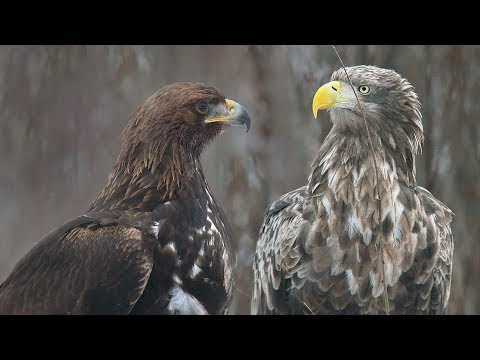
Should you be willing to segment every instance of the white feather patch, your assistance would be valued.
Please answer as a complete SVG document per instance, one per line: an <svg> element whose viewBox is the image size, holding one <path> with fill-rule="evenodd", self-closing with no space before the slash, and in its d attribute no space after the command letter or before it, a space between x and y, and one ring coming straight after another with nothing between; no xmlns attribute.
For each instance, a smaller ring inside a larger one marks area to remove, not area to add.
<svg viewBox="0 0 480 360"><path fill-rule="evenodd" d="M370 243L372 238L372 231L369 229L367 229L363 234L363 240L366 246L367 244L367 247Z"/></svg>
<svg viewBox="0 0 480 360"><path fill-rule="evenodd" d="M172 297L169 303L168 308L171 312L176 312L181 315L208 315L207 311L201 303L194 297L184 291L180 287L176 286L170 291Z"/></svg>
<svg viewBox="0 0 480 360"><path fill-rule="evenodd" d="M386 217L390 215L392 213L392 209L390 208L388 208L384 210L382 218L382 223L386 218Z"/></svg>
<svg viewBox="0 0 480 360"><path fill-rule="evenodd" d="M159 222L155 221L154 220L153 224L150 229L150 233L156 237L158 237L159 227Z"/></svg>
<svg viewBox="0 0 480 360"><path fill-rule="evenodd" d="M353 295L358 291L358 285L355 278L354 279L352 271L353 270L349 269L345 271L347 279L347 281L350 293Z"/></svg>
<svg viewBox="0 0 480 360"><path fill-rule="evenodd" d="M353 183L354 187L357 187L359 178L358 174L356 169L353 169L352 171Z"/></svg>
<svg viewBox="0 0 480 360"><path fill-rule="evenodd" d="M353 234L356 232L361 232L360 225L356 217L354 216L350 216L347 221L346 228L347 231L350 238L352 238Z"/></svg>
<svg viewBox="0 0 480 360"><path fill-rule="evenodd" d="M169 242L171 243L168 243L165 247L169 248L173 251L176 252L176 248L174 243L173 242Z"/></svg>
<svg viewBox="0 0 480 360"><path fill-rule="evenodd" d="M393 232L393 239L396 240L400 239L401 233L402 231L400 227L399 226L395 226Z"/></svg>
<svg viewBox="0 0 480 360"><path fill-rule="evenodd" d="M210 230L209 228L209 233L212 234L213 232L217 232L217 233L219 232L216 226L215 225L214 221L209 217L211 216L207 216L207 221L209 221L211 225Z"/></svg>
<svg viewBox="0 0 480 360"><path fill-rule="evenodd" d="M224 285L227 289L231 281L232 273L232 268L229 266L225 266L224 269ZM223 249L222 258L222 259L224 262L224 264L227 264L229 260L228 251L227 253L226 249Z"/></svg>
<svg viewBox="0 0 480 360"><path fill-rule="evenodd" d="M325 209L326 213L329 214L331 210L331 205L329 199L325 196L324 196L321 201L322 204Z"/></svg>
<svg viewBox="0 0 480 360"><path fill-rule="evenodd" d="M194 277L202 271L202 270L195 262L191 270L191 276Z"/></svg>
<svg viewBox="0 0 480 360"><path fill-rule="evenodd" d="M382 174L384 178L385 179L386 179L388 174L390 171L390 167L388 163L384 162L381 166Z"/></svg>
<svg viewBox="0 0 480 360"><path fill-rule="evenodd" d="M183 282L177 274L174 274L173 277L174 282L179 285L182 285L183 283Z"/></svg>

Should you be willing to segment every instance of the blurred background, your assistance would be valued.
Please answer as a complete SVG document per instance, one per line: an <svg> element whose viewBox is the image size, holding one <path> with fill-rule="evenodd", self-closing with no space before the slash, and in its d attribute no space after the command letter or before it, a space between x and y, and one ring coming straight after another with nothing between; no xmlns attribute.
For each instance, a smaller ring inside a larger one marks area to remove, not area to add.
<svg viewBox="0 0 480 360"><path fill-rule="evenodd" d="M245 314L249 312L252 275L251 267L257 235L266 206L282 194L305 184L314 158L331 126L327 112L321 112L315 121L311 112L311 100L318 87L329 80L331 74L340 64L331 46L236 46L0 46L0 284L17 261L47 232L86 210L104 184L120 150L120 136L131 112L156 90L166 84L179 81L205 82L221 88L226 96L239 102L248 109L252 118L251 130L246 135L243 128L234 128L216 139L203 154L203 163L209 184L230 220L236 236L235 244L238 266L236 291L230 314ZM477 118L480 113L480 46L401 46L357 45L336 47L346 65L370 64L395 69L413 84L421 100L426 141L421 155L417 159L417 180L456 213L453 224L455 254L449 314L480 314L480 123Z"/></svg>

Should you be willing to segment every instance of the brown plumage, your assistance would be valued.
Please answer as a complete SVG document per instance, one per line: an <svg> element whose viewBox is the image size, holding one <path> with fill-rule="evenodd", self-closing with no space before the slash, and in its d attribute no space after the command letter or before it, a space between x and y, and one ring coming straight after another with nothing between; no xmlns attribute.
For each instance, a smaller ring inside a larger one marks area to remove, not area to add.
<svg viewBox="0 0 480 360"><path fill-rule="evenodd" d="M254 285L251 312L256 314L385 314L383 273L386 281L389 307L391 314L445 314L450 291L453 253L453 240L450 227L452 212L428 191L415 183L415 156L423 141L420 104L411 84L394 71L371 66L346 67L361 105L360 107L343 69L334 72L330 82L319 89L314 97L313 106L314 116L321 109L329 109L333 125L313 162L307 185L284 195L267 209L257 245L254 263ZM370 131L373 149L368 146L368 138L361 107L364 112ZM375 195L377 190L381 198L380 215ZM378 179L375 174L373 154L376 158ZM382 247L386 270L382 270Z"/></svg>
<svg viewBox="0 0 480 360"><path fill-rule="evenodd" d="M105 186L85 214L74 219L46 235L19 261L0 288L0 314L219 314L227 311L234 283L233 274L234 255L230 246L232 235L226 218L208 186L200 162L200 155L205 146L229 124L249 126L250 120L246 111L242 106L228 99L216 88L202 84L178 83L166 86L155 93L132 114L124 132L121 152Z"/></svg>

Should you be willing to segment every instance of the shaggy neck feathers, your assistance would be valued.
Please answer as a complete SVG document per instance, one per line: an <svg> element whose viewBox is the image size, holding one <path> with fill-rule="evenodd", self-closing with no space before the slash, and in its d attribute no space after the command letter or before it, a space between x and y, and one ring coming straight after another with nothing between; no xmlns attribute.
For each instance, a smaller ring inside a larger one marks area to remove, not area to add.
<svg viewBox="0 0 480 360"><path fill-rule="evenodd" d="M403 139L391 132L380 129L375 126L371 126L370 133L373 145L373 149L368 145L368 136L363 124L363 120L355 123L351 121L336 122L324 142L312 165L312 169L307 188L307 194L315 200L318 217L333 210L338 214L342 214L343 218L338 220L337 226L344 228L347 224L363 229L372 229L379 225L378 218L378 206L376 198L377 189L381 199L382 219L395 205L401 186L416 187L415 172L415 152L405 134ZM364 232L364 243L369 243L371 234ZM375 172L374 153L378 172Z"/></svg>
<svg viewBox="0 0 480 360"><path fill-rule="evenodd" d="M328 176L327 172L333 173L334 169L341 167L350 175L352 181L349 185L354 185L359 179L354 176L374 171L373 153L380 172L388 168L396 173L398 180L411 187L416 186L415 156L421 147L423 140L423 131L418 113L412 110L413 121L399 115L398 119L383 119L375 114L367 113L367 120L369 128L370 137L373 144L373 150L369 144L369 138L362 115L349 111L333 109L331 113L332 120L334 124L330 132L327 136L312 165L312 173L309 180L312 186L321 181L321 177ZM377 179L371 179L373 184Z"/></svg>
<svg viewBox="0 0 480 360"><path fill-rule="evenodd" d="M150 211L160 203L171 199L181 191L188 191L195 186L195 182L206 183L200 161L200 154L205 145L201 143L196 143L195 137L189 135L191 131L186 125L171 126L168 122L164 129L154 128L160 126L160 122L151 122L152 125L141 126L140 121L131 121L124 132L122 149L106 184L89 210L116 209L134 209ZM155 138L152 134L158 134Z"/></svg>

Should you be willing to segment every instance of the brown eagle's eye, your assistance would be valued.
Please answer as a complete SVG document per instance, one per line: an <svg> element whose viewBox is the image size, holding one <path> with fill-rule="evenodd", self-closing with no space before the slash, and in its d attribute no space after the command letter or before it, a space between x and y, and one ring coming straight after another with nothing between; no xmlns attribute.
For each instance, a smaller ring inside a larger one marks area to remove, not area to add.
<svg viewBox="0 0 480 360"><path fill-rule="evenodd" d="M206 114L208 110L208 105L206 101L201 101L196 104L196 109L199 113L204 114Z"/></svg>

